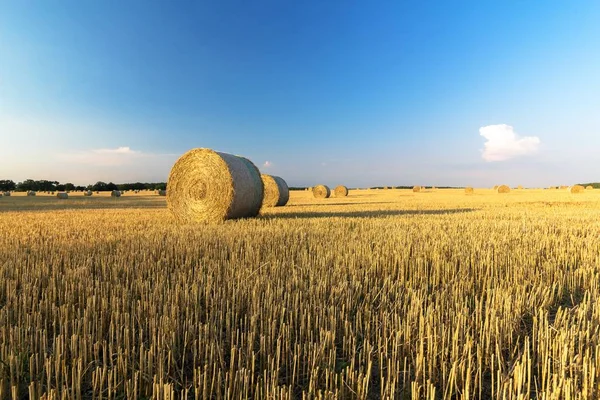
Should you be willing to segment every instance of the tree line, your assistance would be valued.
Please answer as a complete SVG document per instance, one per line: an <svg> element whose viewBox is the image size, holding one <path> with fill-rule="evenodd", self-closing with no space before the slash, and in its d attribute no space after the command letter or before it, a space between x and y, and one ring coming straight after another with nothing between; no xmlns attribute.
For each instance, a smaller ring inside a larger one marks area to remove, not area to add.
<svg viewBox="0 0 600 400"><path fill-rule="evenodd" d="M79 191L90 190L94 191L131 190L166 190L166 182L152 183L144 183L140 182L116 184L112 182L107 183L100 181L86 186L76 185L72 183L61 183L58 181L25 179L24 181L16 183L12 180L0 180L0 191L51 191Z"/></svg>

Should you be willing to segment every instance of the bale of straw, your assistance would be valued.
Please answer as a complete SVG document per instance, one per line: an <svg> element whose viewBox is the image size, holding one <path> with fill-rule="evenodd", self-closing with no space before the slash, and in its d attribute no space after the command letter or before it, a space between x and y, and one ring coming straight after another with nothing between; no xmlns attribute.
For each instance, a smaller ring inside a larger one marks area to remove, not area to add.
<svg viewBox="0 0 600 400"><path fill-rule="evenodd" d="M312 188L313 196L316 198L329 198L331 194L330 188L328 186L324 185L318 185Z"/></svg>
<svg viewBox="0 0 600 400"><path fill-rule="evenodd" d="M261 174L261 178L263 183L264 193L262 207L276 207L285 206L289 200L289 189L287 183L281 177L264 174Z"/></svg>
<svg viewBox="0 0 600 400"><path fill-rule="evenodd" d="M219 222L230 219L253 217L259 213L263 200L263 185L259 171L253 163L245 158L204 148L196 148L187 152L176 161L171 170L168 180L168 190L166 194L168 207L177 220L184 222Z"/></svg>
<svg viewBox="0 0 600 400"><path fill-rule="evenodd" d="M559 188L559 189L564 190L565 189L569 189L569 187L564 185L561 185Z"/></svg>
<svg viewBox="0 0 600 400"><path fill-rule="evenodd" d="M493 188L494 191L497 191L499 186L497 185L496 184Z"/></svg>
<svg viewBox="0 0 600 400"><path fill-rule="evenodd" d="M497 193L502 193L500 194L506 193L510 193L511 190L509 186L507 185L501 185L496 188Z"/></svg>
<svg viewBox="0 0 600 400"><path fill-rule="evenodd" d="M579 194L584 192L585 190L584 186L580 185L574 185L570 187L569 187L568 191L572 194Z"/></svg>
<svg viewBox="0 0 600 400"><path fill-rule="evenodd" d="M417 186L419 185L415 186L412 189L413 192L417 193L421 191L422 190L421 186Z"/></svg>
<svg viewBox="0 0 600 400"><path fill-rule="evenodd" d="M68 193L64 192L58 192L56 195L57 198L60 199L68 199L69 195Z"/></svg>
<svg viewBox="0 0 600 400"><path fill-rule="evenodd" d="M157 194L160 196L165 196L167 195L167 191L162 189L158 190L157 189Z"/></svg>
<svg viewBox="0 0 600 400"><path fill-rule="evenodd" d="M474 192L474 188L469 186L465 188L465 194L473 194Z"/></svg>
<svg viewBox="0 0 600 400"><path fill-rule="evenodd" d="M117 197L115 198L121 197L121 192L118 190L113 190L111 193L111 197Z"/></svg>
<svg viewBox="0 0 600 400"><path fill-rule="evenodd" d="M36 192L34 191L28 191L27 194L27 196L36 196Z"/></svg>
<svg viewBox="0 0 600 400"><path fill-rule="evenodd" d="M519 185L518 184L517 189L519 189L520 190L525 188L521 185Z"/></svg>
<svg viewBox="0 0 600 400"><path fill-rule="evenodd" d="M88 196L86 197L92 196L93 192L90 190L88 190L84 192L84 196Z"/></svg>
<svg viewBox="0 0 600 400"><path fill-rule="evenodd" d="M7 191L3 193L4 198L5 197L9 197L11 196L11 192Z"/></svg>
<svg viewBox="0 0 600 400"><path fill-rule="evenodd" d="M591 185L588 185L586 188L586 190L592 190L595 188Z"/></svg>
<svg viewBox="0 0 600 400"><path fill-rule="evenodd" d="M335 196L338 197L344 197L348 196L349 191L347 187L343 185L338 185L334 190Z"/></svg>

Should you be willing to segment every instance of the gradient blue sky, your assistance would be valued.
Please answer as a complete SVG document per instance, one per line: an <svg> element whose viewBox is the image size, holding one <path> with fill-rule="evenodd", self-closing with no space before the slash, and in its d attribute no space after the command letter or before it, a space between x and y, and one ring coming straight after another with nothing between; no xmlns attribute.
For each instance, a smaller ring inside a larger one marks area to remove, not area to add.
<svg viewBox="0 0 600 400"><path fill-rule="evenodd" d="M475 2L220 1L209 2L101 1L32 1L0 0L0 179L54 179L82 184L98 181L164 181L176 157L196 146L247 156L265 172L283 176L290 185L343 184L350 186L401 185L462 185L489 186L499 183L545 186L600 179L600 1ZM487 146L481 128L492 137Z"/></svg>

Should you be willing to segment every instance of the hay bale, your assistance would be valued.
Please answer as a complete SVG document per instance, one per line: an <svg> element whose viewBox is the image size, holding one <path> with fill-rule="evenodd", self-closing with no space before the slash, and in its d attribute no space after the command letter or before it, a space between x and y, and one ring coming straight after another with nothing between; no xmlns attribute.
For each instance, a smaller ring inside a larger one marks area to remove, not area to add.
<svg viewBox="0 0 600 400"><path fill-rule="evenodd" d="M338 185L334 190L335 196L338 197L347 197L349 192L348 188L347 187L343 185Z"/></svg>
<svg viewBox="0 0 600 400"><path fill-rule="evenodd" d="M316 198L329 198L331 194L330 188L328 186L324 185L318 185L312 188L313 196Z"/></svg>
<svg viewBox="0 0 600 400"><path fill-rule="evenodd" d="M422 190L421 186L417 186L419 185L415 186L412 189L413 192L417 193L421 191Z"/></svg>
<svg viewBox="0 0 600 400"><path fill-rule="evenodd" d="M591 185L588 185L586 188L586 190L592 190L595 188Z"/></svg>
<svg viewBox="0 0 600 400"><path fill-rule="evenodd" d="M521 185L519 185L518 184L517 189L521 190L525 188Z"/></svg>
<svg viewBox="0 0 600 400"><path fill-rule="evenodd" d="M509 186L507 185L501 185L496 187L498 188L496 189L497 193L502 193L500 194L506 193L510 193L511 190Z"/></svg>
<svg viewBox="0 0 600 400"><path fill-rule="evenodd" d="M261 178L263 183L264 193L263 198L262 207L276 207L285 206L289 200L289 189L287 183L281 177L264 174L261 174Z"/></svg>
<svg viewBox="0 0 600 400"><path fill-rule="evenodd" d="M60 199L68 199L69 195L68 193L64 192L58 192L56 195L57 198Z"/></svg>
<svg viewBox="0 0 600 400"><path fill-rule="evenodd" d="M559 188L560 190L569 189L569 187L564 185L561 185Z"/></svg>
<svg viewBox="0 0 600 400"><path fill-rule="evenodd" d="M27 196L36 196L36 192L34 191L28 191L27 194Z"/></svg>
<svg viewBox="0 0 600 400"><path fill-rule="evenodd" d="M93 195L93 192L90 190L88 190L84 192L84 196L88 197Z"/></svg>
<svg viewBox="0 0 600 400"><path fill-rule="evenodd" d="M11 196L11 192L7 191L3 193L4 198L5 197L9 197Z"/></svg>
<svg viewBox="0 0 600 400"><path fill-rule="evenodd" d="M497 191L499 186L497 185L496 184L493 188L494 191Z"/></svg>
<svg viewBox="0 0 600 400"><path fill-rule="evenodd" d="M116 198L121 197L121 192L118 190L113 190L111 193L111 197L115 197Z"/></svg>
<svg viewBox="0 0 600 400"><path fill-rule="evenodd" d="M263 185L259 171L253 163L245 158L204 148L196 148L187 152L176 161L171 170L168 180L168 190L166 194L168 207L177 220L184 222L218 222L230 219L253 217L259 213L263 200Z"/></svg>
<svg viewBox="0 0 600 400"><path fill-rule="evenodd" d="M160 196L165 196L167 195L167 191L165 190L157 190L157 194Z"/></svg>
<svg viewBox="0 0 600 400"><path fill-rule="evenodd" d="M474 194L474 188L469 186L465 188L465 194Z"/></svg>
<svg viewBox="0 0 600 400"><path fill-rule="evenodd" d="M585 189L584 186L580 185L574 185L568 188L569 193L573 194L577 194L584 193Z"/></svg>

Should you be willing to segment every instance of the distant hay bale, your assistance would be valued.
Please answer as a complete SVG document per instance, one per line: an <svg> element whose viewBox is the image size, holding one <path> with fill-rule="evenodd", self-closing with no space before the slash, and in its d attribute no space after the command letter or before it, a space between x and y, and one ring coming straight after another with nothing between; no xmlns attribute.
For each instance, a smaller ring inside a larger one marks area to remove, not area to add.
<svg viewBox="0 0 600 400"><path fill-rule="evenodd" d="M245 158L204 148L196 148L187 152L176 161L172 168L168 179L167 204L169 209L177 220L184 222L219 222L229 219L252 217L257 216L262 205L263 197L263 185L259 170L253 163Z"/></svg>
<svg viewBox="0 0 600 400"><path fill-rule="evenodd" d="M569 189L569 187L564 185L561 185L559 188L560 190Z"/></svg>
<svg viewBox="0 0 600 400"><path fill-rule="evenodd" d="M7 191L2 194L4 197L9 197L11 196L11 192Z"/></svg>
<svg viewBox="0 0 600 400"><path fill-rule="evenodd" d="M338 197L344 197L348 196L349 191L347 187L343 185L338 185L334 190L335 196Z"/></svg>
<svg viewBox="0 0 600 400"><path fill-rule="evenodd" d="M511 190L509 186L507 185L501 185L496 188L497 193L502 193L500 194L506 193L510 193Z"/></svg>
<svg viewBox="0 0 600 400"><path fill-rule="evenodd" d="M113 190L111 193L111 197L117 197L115 198L121 197L121 192L118 190Z"/></svg>
<svg viewBox="0 0 600 400"><path fill-rule="evenodd" d="M329 198L331 194L330 188L328 186L324 185L318 185L312 188L313 196L316 198Z"/></svg>
<svg viewBox="0 0 600 400"><path fill-rule="evenodd" d="M421 191L422 189L422 187L420 186L414 186L412 189L413 192L417 193Z"/></svg>
<svg viewBox="0 0 600 400"><path fill-rule="evenodd" d="M518 185L517 188L517 189L522 190L520 189L524 189L522 185Z"/></svg>
<svg viewBox="0 0 600 400"><path fill-rule="evenodd" d="M92 196L93 192L90 190L88 190L84 192L84 196L88 196L86 197Z"/></svg>
<svg viewBox="0 0 600 400"><path fill-rule="evenodd" d="M473 194L474 192L474 191L473 187L469 187L471 186L465 188L465 194Z"/></svg>
<svg viewBox="0 0 600 400"><path fill-rule="evenodd" d="M595 188L591 185L588 185L586 188L586 190L592 190Z"/></svg>
<svg viewBox="0 0 600 400"><path fill-rule="evenodd" d="M572 194L577 194L584 193L585 189L584 186L580 185L572 185L574 186L569 187L568 191Z"/></svg>
<svg viewBox="0 0 600 400"><path fill-rule="evenodd" d="M159 189L161 190L157 190L157 194L160 196L165 196L167 195L167 191L163 189Z"/></svg>
<svg viewBox="0 0 600 400"><path fill-rule="evenodd" d="M34 191L28 191L27 194L27 196L36 196L36 192Z"/></svg>
<svg viewBox="0 0 600 400"><path fill-rule="evenodd" d="M68 193L64 192L58 192L56 195L57 198L60 199L68 199L69 195Z"/></svg>
<svg viewBox="0 0 600 400"><path fill-rule="evenodd" d="M493 188L494 191L497 191L499 186L497 185L496 184Z"/></svg>
<svg viewBox="0 0 600 400"><path fill-rule="evenodd" d="M262 180L264 193L263 198L262 207L278 207L285 206L289 200L289 189L287 183L281 177L264 174L260 174Z"/></svg>

